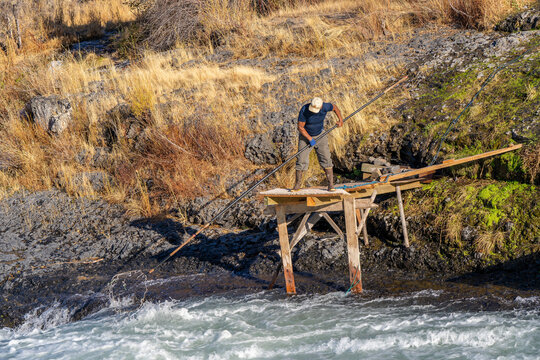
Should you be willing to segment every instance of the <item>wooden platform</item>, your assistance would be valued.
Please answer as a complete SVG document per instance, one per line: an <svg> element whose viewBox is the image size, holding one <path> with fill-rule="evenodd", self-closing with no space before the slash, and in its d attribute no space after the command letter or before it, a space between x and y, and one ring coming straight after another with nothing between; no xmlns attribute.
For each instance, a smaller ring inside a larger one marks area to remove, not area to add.
<svg viewBox="0 0 540 360"><path fill-rule="evenodd" d="M377 207L374 201L377 195L396 192L403 233L403 245L409 248L409 243L401 191L421 187L424 183L429 183L436 170L466 163L511 151L521 148L521 144L459 159L444 160L443 163L419 169L412 169L404 168L396 170L392 167L393 172L384 174L373 166L362 167L362 171L369 173L370 181L335 185L338 190L330 192L324 187L317 187L307 188L297 191L279 188L261 192L259 196L264 199L266 205L265 214L275 215L277 219L282 263L285 279L287 294L296 294L291 256L291 251L294 247L313 227L320 219L325 219L341 238L346 239L349 263L349 272L352 292L358 293L362 291L361 272L359 253L358 237L362 232L365 246L369 245L366 221L371 209ZM343 212L345 219L345 232L341 230L332 219L329 212ZM292 222L301 217L301 221L291 240L289 240L288 227ZM279 274L278 267L268 288L272 288Z"/></svg>

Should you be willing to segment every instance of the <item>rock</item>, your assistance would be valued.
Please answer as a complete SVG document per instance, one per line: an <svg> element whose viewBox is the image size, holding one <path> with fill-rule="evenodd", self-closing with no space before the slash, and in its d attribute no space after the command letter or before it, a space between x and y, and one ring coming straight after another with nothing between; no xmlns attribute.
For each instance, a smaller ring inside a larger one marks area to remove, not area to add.
<svg viewBox="0 0 540 360"><path fill-rule="evenodd" d="M511 32L532 30L540 28L540 10L529 10L518 14L512 15L500 23L495 26L495 30L498 31Z"/></svg>
<svg viewBox="0 0 540 360"><path fill-rule="evenodd" d="M70 102L65 99L60 99L56 94L48 97L38 96L30 100L25 109L27 115L37 124L45 130L55 134L61 134L68 126L72 120L72 108Z"/></svg>
<svg viewBox="0 0 540 360"><path fill-rule="evenodd" d="M63 61L59 60L54 60L49 63L48 69L50 72L54 72L61 69L63 65Z"/></svg>
<svg viewBox="0 0 540 360"><path fill-rule="evenodd" d="M258 134L254 136L247 142L245 151L244 156L249 160L255 164L277 164L278 160L278 155L275 147L271 137L266 133L262 134Z"/></svg>
<svg viewBox="0 0 540 360"><path fill-rule="evenodd" d="M470 243L475 240L478 235L478 231L473 227L469 226L465 226L461 231L461 238L464 242L469 243Z"/></svg>
<svg viewBox="0 0 540 360"><path fill-rule="evenodd" d="M99 192L103 191L107 185L111 180L110 176L104 172L98 171L92 172L85 172L79 173L73 176L72 180L74 186L82 190L88 183L94 191Z"/></svg>
<svg viewBox="0 0 540 360"><path fill-rule="evenodd" d="M83 149L76 155L75 160L81 165L86 166L90 166L98 168L106 168L112 163L110 153L108 149L103 147L98 147L94 149L94 153L93 156L89 150Z"/></svg>
<svg viewBox="0 0 540 360"><path fill-rule="evenodd" d="M172 68L179 69L181 65L181 64L178 58L174 57L172 57L170 64Z"/></svg>

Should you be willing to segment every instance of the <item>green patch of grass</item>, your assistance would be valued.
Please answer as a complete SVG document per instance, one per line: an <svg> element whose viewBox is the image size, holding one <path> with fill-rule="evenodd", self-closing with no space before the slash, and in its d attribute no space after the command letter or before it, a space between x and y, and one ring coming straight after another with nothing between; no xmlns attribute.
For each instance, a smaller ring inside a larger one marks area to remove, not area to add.
<svg viewBox="0 0 540 360"><path fill-rule="evenodd" d="M538 110L539 100L540 77L537 72L540 67L540 53L534 52L499 72L478 97L472 107L467 110L455 125L443 144L443 150L440 155L441 159L463 157L505 147L514 142L512 138L512 131L518 128L519 135L528 138L533 146L538 143L540 134L532 130L528 131L521 126ZM419 131L429 138L440 139L452 120L456 118L490 73L507 59L492 58L490 63L476 63L463 72L452 69L430 75L419 99L411 103L406 112L414 117L416 126L410 131ZM522 152L516 152L494 159L487 160L475 165L451 170L455 175L473 178L525 181L531 178L523 164Z"/></svg>
<svg viewBox="0 0 540 360"><path fill-rule="evenodd" d="M435 229L434 233L443 234L443 244L448 252L486 252L489 256L499 259L507 259L515 256L540 250L540 245L537 241L540 237L540 192L537 186L516 182L465 180L455 181L445 178L425 185L423 195L409 198L408 215L432 214L435 218L431 223ZM478 234L473 241L465 242L461 237L461 230L467 226L475 228Z"/></svg>

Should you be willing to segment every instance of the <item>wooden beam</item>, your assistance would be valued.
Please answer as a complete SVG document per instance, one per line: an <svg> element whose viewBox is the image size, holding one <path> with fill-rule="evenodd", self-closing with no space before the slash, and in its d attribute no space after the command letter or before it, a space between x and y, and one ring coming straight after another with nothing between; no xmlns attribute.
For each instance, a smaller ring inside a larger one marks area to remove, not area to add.
<svg viewBox="0 0 540 360"><path fill-rule="evenodd" d="M401 193L401 190L399 186L396 187L398 205L401 219L403 235L404 246L409 249L409 242L407 229L407 225L405 217L404 210Z"/></svg>
<svg viewBox="0 0 540 360"><path fill-rule="evenodd" d="M360 261L359 253L358 240L356 232L355 203L353 197L348 197L343 200L343 206L345 214L346 233L348 252L349 267L351 290L354 293L362 293L362 285Z"/></svg>
<svg viewBox="0 0 540 360"><path fill-rule="evenodd" d="M301 216L303 215L301 214L294 214L294 215L290 217L287 221L287 226L291 225L290 224Z"/></svg>
<svg viewBox="0 0 540 360"><path fill-rule="evenodd" d="M433 171L466 163L485 158L497 155L516 150L522 147L522 143L505 148L496 150L459 159L451 161L452 159L442 163L443 164L434 165L401 173L399 174L382 176L380 179L381 182L390 181L406 178L413 176L427 173Z"/></svg>
<svg viewBox="0 0 540 360"><path fill-rule="evenodd" d="M343 232L341 230L329 215L325 212L321 212L322 215L331 226L341 238L341 239L345 239Z"/></svg>
<svg viewBox="0 0 540 360"><path fill-rule="evenodd" d="M374 188L362 188L350 189L350 194L357 198L365 198L371 196L374 190L377 189L377 194L381 195L382 194L391 193L395 192L395 186L389 183L378 185L378 186ZM422 188L422 183L419 179L415 179L406 183L407 184L400 185L402 190L407 190L417 188Z"/></svg>
<svg viewBox="0 0 540 360"><path fill-rule="evenodd" d="M310 212L306 213L305 213L293 237L290 242L291 244L290 248L292 249L296 243L298 238L299 238L304 229L305 225L312 213Z"/></svg>
<svg viewBox="0 0 540 360"><path fill-rule="evenodd" d="M363 209L358 209L357 207L356 211L356 215L358 224L361 224L362 222L363 217L366 216ZM363 233L363 237L364 245L367 246L369 245L369 242L367 234L367 229L366 231L367 226L364 225L362 228Z"/></svg>
<svg viewBox="0 0 540 360"><path fill-rule="evenodd" d="M296 230L300 230L299 234L296 238L296 239L291 240L291 247L290 245L291 250L302 240L304 236L308 234L311 230L322 218L322 216L320 212L312 214L309 218L308 217L306 224L302 227L300 227Z"/></svg>
<svg viewBox="0 0 540 360"><path fill-rule="evenodd" d="M309 207L305 204L297 204L299 203L292 204L278 205L270 206L266 207L263 213L266 215L276 215L275 207L281 206L284 208L285 214L293 214L311 212L322 212L339 211L343 211L343 203L341 200L340 202L324 205L313 207ZM372 203L369 199L364 199L356 198L355 201L355 207L364 208L373 207L373 208L378 206Z"/></svg>
<svg viewBox="0 0 540 360"><path fill-rule="evenodd" d="M369 210L361 209L361 211L363 215L366 219L366 222L365 222L362 230L363 232L364 245L367 246L369 246L368 234L367 229L367 217L369 213Z"/></svg>
<svg viewBox="0 0 540 360"><path fill-rule="evenodd" d="M365 224L367 220L367 218L371 209L371 207L369 207L364 214L364 215L356 230L356 235L358 236L365 226ZM377 190L374 190L372 194L371 193L370 203L373 204L373 202L375 199L377 195Z"/></svg>
<svg viewBox="0 0 540 360"><path fill-rule="evenodd" d="M317 213L313 214L309 213L310 214L305 214L303 219L297 230L294 235L290 243L290 250L292 251L294 248L301 240L312 228L322 217L321 213ZM282 267L281 261L276 268L268 287L269 290L272 290L275 285L278 276L280 272ZM307 215L313 215L311 216L305 216Z"/></svg>
<svg viewBox="0 0 540 360"><path fill-rule="evenodd" d="M287 294L296 294L295 286L292 263L289 241L286 220L285 212L283 206L277 205L276 210L277 220L282 262L283 266Z"/></svg>

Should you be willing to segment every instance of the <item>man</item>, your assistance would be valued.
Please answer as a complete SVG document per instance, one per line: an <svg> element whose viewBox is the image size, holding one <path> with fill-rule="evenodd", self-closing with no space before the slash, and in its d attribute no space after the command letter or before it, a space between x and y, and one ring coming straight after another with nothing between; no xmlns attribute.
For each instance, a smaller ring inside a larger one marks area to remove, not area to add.
<svg viewBox="0 0 540 360"><path fill-rule="evenodd" d="M298 191L302 186L304 172L309 168L309 156L312 148L314 147L320 164L325 171L328 183L328 191L335 191L333 180L333 167L328 142L328 136L316 139L323 131L325 117L328 112L334 111L338 118L338 127L343 126L343 119L340 111L338 107L330 103L324 103L320 97L314 97L310 104L305 104L301 109L298 118L298 123L299 137L298 148L300 149L309 144L311 148L303 152L297 157L296 168L296 181L292 191Z"/></svg>

